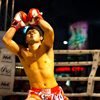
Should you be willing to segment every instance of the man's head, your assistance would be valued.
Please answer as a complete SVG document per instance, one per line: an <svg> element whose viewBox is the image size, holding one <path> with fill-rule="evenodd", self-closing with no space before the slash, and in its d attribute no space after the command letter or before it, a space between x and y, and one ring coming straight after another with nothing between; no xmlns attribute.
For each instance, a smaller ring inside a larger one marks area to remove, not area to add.
<svg viewBox="0 0 100 100"><path fill-rule="evenodd" d="M25 38L26 36L26 43L30 43L28 44L33 43L37 43L43 39L43 35L41 30L37 27L33 26L30 26L27 30L25 36L26 34Z"/></svg>

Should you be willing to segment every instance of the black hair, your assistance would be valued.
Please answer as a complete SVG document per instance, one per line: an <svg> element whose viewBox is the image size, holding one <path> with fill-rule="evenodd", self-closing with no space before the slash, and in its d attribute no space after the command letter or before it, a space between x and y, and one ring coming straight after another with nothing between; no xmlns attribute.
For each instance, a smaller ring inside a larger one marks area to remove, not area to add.
<svg viewBox="0 0 100 100"><path fill-rule="evenodd" d="M35 26L30 26L27 30L25 35L26 37L27 32L32 29L36 29L40 34L40 36L43 36L43 33L41 29Z"/></svg>

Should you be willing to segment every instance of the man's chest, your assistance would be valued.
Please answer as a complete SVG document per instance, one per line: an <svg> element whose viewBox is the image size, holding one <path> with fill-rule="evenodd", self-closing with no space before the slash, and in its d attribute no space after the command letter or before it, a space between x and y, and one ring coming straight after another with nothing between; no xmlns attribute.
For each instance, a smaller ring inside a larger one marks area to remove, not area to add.
<svg viewBox="0 0 100 100"><path fill-rule="evenodd" d="M21 60L25 63L31 65L32 63L32 65L37 63L38 64L44 64L49 63L51 59L49 58L47 53L45 52L37 52L33 53L27 52L23 52L22 55L24 60Z"/></svg>
<svg viewBox="0 0 100 100"><path fill-rule="evenodd" d="M44 54L38 58L37 57L33 57L35 56L33 55L26 57L24 61L21 61L22 64L24 68L24 70L28 70L25 72L29 73L28 72L30 73L31 72L35 74L35 73L39 73L41 71L45 72L43 71L48 70L50 71L50 67L51 69L54 65L53 61L50 59L49 58L47 55L48 54ZM51 66L52 66L52 67L51 68Z"/></svg>

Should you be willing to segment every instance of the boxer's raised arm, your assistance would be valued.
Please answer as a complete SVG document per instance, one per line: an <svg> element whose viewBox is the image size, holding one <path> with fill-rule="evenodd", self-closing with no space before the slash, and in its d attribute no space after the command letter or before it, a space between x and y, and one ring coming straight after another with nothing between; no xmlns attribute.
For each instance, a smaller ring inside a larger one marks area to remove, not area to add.
<svg viewBox="0 0 100 100"><path fill-rule="evenodd" d="M53 29L50 25L49 23L44 20L39 20L38 23L40 27L41 27L44 32L44 42L47 46L52 47L53 47L54 37L54 33Z"/></svg>
<svg viewBox="0 0 100 100"><path fill-rule="evenodd" d="M33 8L29 10L28 17L30 25L39 25L44 32L44 42L47 46L52 47L53 47L54 36L54 32L53 29L48 22L47 22L43 19L41 14L40 13L38 9Z"/></svg>
<svg viewBox="0 0 100 100"><path fill-rule="evenodd" d="M20 49L19 45L16 43L14 43L16 42L12 40L12 39L14 35L18 29L23 27L26 26L25 21L26 23L27 15L23 12L21 11L17 13L14 18L13 22L11 26L3 37L2 40L4 44L10 51L16 55L18 55L18 53Z"/></svg>

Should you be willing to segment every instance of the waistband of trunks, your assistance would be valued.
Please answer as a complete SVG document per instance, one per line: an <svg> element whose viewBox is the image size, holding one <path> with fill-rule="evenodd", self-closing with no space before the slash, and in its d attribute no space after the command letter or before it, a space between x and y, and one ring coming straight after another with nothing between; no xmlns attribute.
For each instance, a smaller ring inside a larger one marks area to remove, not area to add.
<svg viewBox="0 0 100 100"><path fill-rule="evenodd" d="M31 91L32 90L36 92L43 92L48 93L49 92L53 93L58 91L59 90L59 86L58 85L54 87L49 89L39 89L31 87Z"/></svg>

